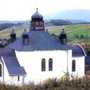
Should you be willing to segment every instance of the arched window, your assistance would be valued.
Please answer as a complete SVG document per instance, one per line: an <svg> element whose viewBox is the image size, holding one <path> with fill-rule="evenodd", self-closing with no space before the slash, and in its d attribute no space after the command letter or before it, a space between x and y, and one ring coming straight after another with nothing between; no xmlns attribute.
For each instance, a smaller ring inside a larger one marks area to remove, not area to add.
<svg viewBox="0 0 90 90"><path fill-rule="evenodd" d="M49 71L52 71L53 69L53 61L51 57L49 60Z"/></svg>
<svg viewBox="0 0 90 90"><path fill-rule="evenodd" d="M46 65L45 58L43 58L41 62L41 71L46 71Z"/></svg>
<svg viewBox="0 0 90 90"><path fill-rule="evenodd" d="M76 64L75 60L72 60L72 72L75 72L76 68Z"/></svg>
<svg viewBox="0 0 90 90"><path fill-rule="evenodd" d="M0 63L0 78L2 75L2 65Z"/></svg>

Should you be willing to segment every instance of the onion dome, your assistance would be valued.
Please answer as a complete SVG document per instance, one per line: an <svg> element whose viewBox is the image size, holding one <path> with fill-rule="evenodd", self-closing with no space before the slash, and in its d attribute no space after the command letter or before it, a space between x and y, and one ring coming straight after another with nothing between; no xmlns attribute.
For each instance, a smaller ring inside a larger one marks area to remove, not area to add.
<svg viewBox="0 0 90 90"><path fill-rule="evenodd" d="M33 19L31 20L35 20L38 19L43 20L43 16L38 12L38 8L36 8L36 12L33 14L31 18Z"/></svg>

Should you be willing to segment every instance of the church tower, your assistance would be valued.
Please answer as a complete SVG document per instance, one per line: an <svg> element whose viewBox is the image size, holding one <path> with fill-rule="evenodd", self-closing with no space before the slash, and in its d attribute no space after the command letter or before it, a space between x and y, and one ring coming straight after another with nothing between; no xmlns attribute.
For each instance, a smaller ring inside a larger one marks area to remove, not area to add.
<svg viewBox="0 0 90 90"><path fill-rule="evenodd" d="M44 26L44 22L43 17L40 13L39 15L38 9L39 8L37 8L35 13L32 15L31 20L31 31L44 31L45 30Z"/></svg>

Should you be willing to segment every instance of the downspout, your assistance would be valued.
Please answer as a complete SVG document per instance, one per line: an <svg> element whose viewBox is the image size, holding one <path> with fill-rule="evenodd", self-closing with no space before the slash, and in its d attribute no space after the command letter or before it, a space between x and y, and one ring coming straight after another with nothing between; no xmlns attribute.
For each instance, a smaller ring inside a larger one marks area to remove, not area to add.
<svg viewBox="0 0 90 90"><path fill-rule="evenodd" d="M67 52L67 70L66 75L69 76L68 67L68 48L66 52Z"/></svg>
<svg viewBox="0 0 90 90"><path fill-rule="evenodd" d="M22 85L26 84L25 83L25 79L26 75L23 75Z"/></svg>

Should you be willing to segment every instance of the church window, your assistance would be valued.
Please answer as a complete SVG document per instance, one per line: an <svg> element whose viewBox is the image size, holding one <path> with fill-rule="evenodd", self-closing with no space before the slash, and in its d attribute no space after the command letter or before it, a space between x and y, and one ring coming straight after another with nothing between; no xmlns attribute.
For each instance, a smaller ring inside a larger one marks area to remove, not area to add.
<svg viewBox="0 0 90 90"><path fill-rule="evenodd" d="M53 61L51 57L49 60L49 71L52 71L53 69Z"/></svg>
<svg viewBox="0 0 90 90"><path fill-rule="evenodd" d="M76 64L75 60L72 60L72 72L75 72L76 68Z"/></svg>
<svg viewBox="0 0 90 90"><path fill-rule="evenodd" d="M2 65L0 63L0 76L2 76Z"/></svg>
<svg viewBox="0 0 90 90"><path fill-rule="evenodd" d="M41 62L41 71L45 71L46 69L46 65L45 58L43 58Z"/></svg>

